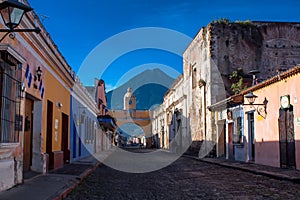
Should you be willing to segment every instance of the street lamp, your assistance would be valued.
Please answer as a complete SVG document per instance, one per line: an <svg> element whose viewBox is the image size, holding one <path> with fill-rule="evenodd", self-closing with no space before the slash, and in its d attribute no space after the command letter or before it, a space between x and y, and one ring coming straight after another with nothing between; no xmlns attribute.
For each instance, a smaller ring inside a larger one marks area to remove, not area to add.
<svg viewBox="0 0 300 200"><path fill-rule="evenodd" d="M253 105L255 101L255 99L258 97L251 92L249 92L246 96L245 94L245 98L248 100L249 104Z"/></svg>
<svg viewBox="0 0 300 200"><path fill-rule="evenodd" d="M267 101L266 96L262 104L256 104L254 103L257 97L256 95L255 95L251 92L249 92L245 97L247 100L249 104L245 104L243 105L248 105L252 107L256 110L258 114L264 118L266 118L267 112L267 107L268 99ZM256 106L258 107L255 107Z"/></svg>
<svg viewBox="0 0 300 200"><path fill-rule="evenodd" d="M17 0L8 0L1 3L0 4L0 11L4 24L9 28L7 29L0 29L0 32L6 32L6 34L0 39L0 43L9 33L14 32L34 32L39 33L40 29L39 28L29 29L15 29L20 23L25 13L33 10L33 8L22 3Z"/></svg>

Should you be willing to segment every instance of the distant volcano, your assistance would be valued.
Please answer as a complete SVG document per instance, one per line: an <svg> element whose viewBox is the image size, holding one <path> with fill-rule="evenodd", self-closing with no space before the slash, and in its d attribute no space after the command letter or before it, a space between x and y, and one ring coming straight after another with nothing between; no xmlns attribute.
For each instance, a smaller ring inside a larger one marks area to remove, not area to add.
<svg viewBox="0 0 300 200"><path fill-rule="evenodd" d="M137 101L136 108L138 110L147 110L154 106L163 102L164 95L170 86L171 86L175 79L169 76L159 69L153 69L151 70L147 70L139 74L132 78L122 85L115 89L110 91L106 93L108 108L110 109L119 110L123 110L123 98L127 90L127 88L131 87L135 96Z"/></svg>

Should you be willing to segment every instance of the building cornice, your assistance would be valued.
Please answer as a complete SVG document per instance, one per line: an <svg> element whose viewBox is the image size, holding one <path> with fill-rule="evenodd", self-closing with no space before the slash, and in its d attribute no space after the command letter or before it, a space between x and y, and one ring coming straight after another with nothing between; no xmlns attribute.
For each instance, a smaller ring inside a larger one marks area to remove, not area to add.
<svg viewBox="0 0 300 200"><path fill-rule="evenodd" d="M72 86L74 82L74 73L63 56L58 49L54 42L51 38L49 33L46 30L40 21L38 17L34 11L28 13L24 16L21 24L20 25L21 28L30 28L38 26L41 30L40 34L29 33L25 32L25 33L21 32L19 34L34 50L52 69L54 71L70 86ZM28 4L27 0L24 2Z"/></svg>
<svg viewBox="0 0 300 200"><path fill-rule="evenodd" d="M26 62L26 59L15 50L11 45L7 44L0 44L0 51L5 51L7 52L16 59L19 63L23 63Z"/></svg>
<svg viewBox="0 0 300 200"><path fill-rule="evenodd" d="M184 95L182 96L178 99L169 105L166 109L166 111L169 111L173 109L171 108L174 108L176 106L185 99L187 98L187 95Z"/></svg>

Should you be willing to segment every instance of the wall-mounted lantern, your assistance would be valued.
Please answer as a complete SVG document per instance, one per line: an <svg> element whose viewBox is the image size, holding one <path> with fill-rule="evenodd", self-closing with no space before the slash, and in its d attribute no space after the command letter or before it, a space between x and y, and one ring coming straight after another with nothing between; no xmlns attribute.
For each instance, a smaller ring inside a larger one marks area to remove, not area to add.
<svg viewBox="0 0 300 200"><path fill-rule="evenodd" d="M0 12L4 23L7 27L9 29L0 29L0 32L6 32L6 34L0 39L0 43L9 33L16 32L34 32L39 33L40 29L36 27L37 28L31 29L15 29L20 23L25 13L33 10L33 8L22 3L17 0L7 0L0 3Z"/></svg>
<svg viewBox="0 0 300 200"><path fill-rule="evenodd" d="M9 29L10 30L12 30L17 27L20 23L24 14L29 11L33 10L32 8L26 5L21 3L16 0L9 0L2 2L0 5L0 12L2 17L5 24Z"/></svg>
<svg viewBox="0 0 300 200"><path fill-rule="evenodd" d="M39 84L41 88L41 80L42 72L41 67L38 67L35 72L34 79L34 83L33 87L36 89L39 89L39 85L38 87Z"/></svg>
<svg viewBox="0 0 300 200"><path fill-rule="evenodd" d="M39 66L36 71L36 73L38 81L41 81L42 71L40 66Z"/></svg>
<svg viewBox="0 0 300 200"><path fill-rule="evenodd" d="M262 104L256 104L254 103L257 97L257 96L252 93L252 92L249 92L245 97L248 101L249 104L243 104L245 105L249 105L249 106L254 108L257 111L258 115L263 116L261 117L266 118L267 112L267 106L268 100L265 98Z"/></svg>
<svg viewBox="0 0 300 200"><path fill-rule="evenodd" d="M60 109L64 106L63 105L61 102L57 101L56 103L56 107L59 109Z"/></svg>

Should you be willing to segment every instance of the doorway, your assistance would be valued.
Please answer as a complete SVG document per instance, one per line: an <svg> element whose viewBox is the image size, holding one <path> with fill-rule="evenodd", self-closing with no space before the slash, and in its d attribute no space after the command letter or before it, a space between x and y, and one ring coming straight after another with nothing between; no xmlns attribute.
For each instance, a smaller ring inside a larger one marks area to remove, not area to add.
<svg viewBox="0 0 300 200"><path fill-rule="evenodd" d="M69 148L68 132L69 132L68 127L69 118L67 114L62 113L62 135L61 148L63 152L63 159L64 163L69 163L70 159L70 152L68 146Z"/></svg>
<svg viewBox="0 0 300 200"><path fill-rule="evenodd" d="M164 131L164 127L163 125L161 129L162 137L162 149L166 148L165 147L165 144L164 146L165 142L165 136Z"/></svg>
<svg viewBox="0 0 300 200"><path fill-rule="evenodd" d="M225 133L226 127L225 120L221 120L219 121L218 122L218 145L217 143L218 147L218 157L226 157L226 137Z"/></svg>
<svg viewBox="0 0 300 200"><path fill-rule="evenodd" d="M32 148L33 130L33 113L32 115L33 109L33 100L26 98L25 101L25 111L24 130L24 137L23 156L23 171L25 172L29 171L32 164Z"/></svg>
<svg viewBox="0 0 300 200"><path fill-rule="evenodd" d="M254 112L249 112L248 114L247 112L248 120L248 153L249 161L255 161L255 140L254 123Z"/></svg>
<svg viewBox="0 0 300 200"><path fill-rule="evenodd" d="M229 123L227 124L228 128L228 157L230 160L234 160L235 159L234 154L233 138L234 128L234 123Z"/></svg>
<svg viewBox="0 0 300 200"><path fill-rule="evenodd" d="M279 117L278 121L279 129L279 136L280 156L280 167L283 168L294 168L296 167L295 158L295 141L294 134L295 136L294 129L294 120L293 107L291 104L289 109L279 109Z"/></svg>
<svg viewBox="0 0 300 200"><path fill-rule="evenodd" d="M52 102L48 100L47 103L47 121L46 144L46 152L49 156L48 170L49 169L53 169L54 165L54 156L52 150L52 140L53 122L53 104Z"/></svg>

